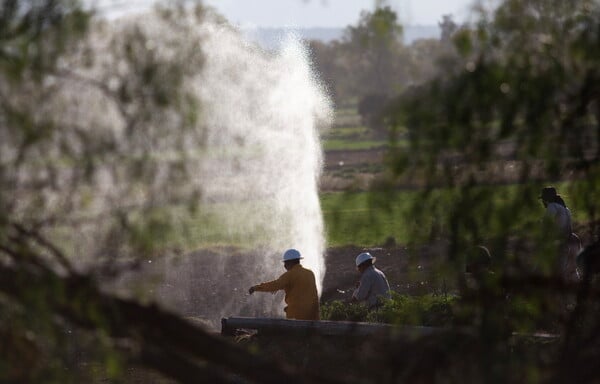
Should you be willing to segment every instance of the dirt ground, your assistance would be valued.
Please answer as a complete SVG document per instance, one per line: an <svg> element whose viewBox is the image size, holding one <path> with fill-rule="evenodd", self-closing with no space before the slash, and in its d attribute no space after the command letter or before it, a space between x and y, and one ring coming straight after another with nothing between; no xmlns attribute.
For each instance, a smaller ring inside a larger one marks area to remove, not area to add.
<svg viewBox="0 0 600 384"><path fill-rule="evenodd" d="M324 304L333 300L347 300L351 295L359 276L354 263L355 258L360 252L369 251L376 259L375 266L384 272L392 289L399 293L415 295L419 295L452 289L452 282L444 281L443 277L435 272L433 268L438 252L435 247L410 252L407 248L402 246L367 248L352 246L328 248L326 258L326 270L321 299Z"/></svg>

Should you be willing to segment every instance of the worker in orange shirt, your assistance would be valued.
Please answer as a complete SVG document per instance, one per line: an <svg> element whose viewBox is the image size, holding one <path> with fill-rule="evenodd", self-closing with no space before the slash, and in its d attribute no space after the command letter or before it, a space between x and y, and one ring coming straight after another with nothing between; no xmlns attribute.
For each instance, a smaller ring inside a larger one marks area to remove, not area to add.
<svg viewBox="0 0 600 384"><path fill-rule="evenodd" d="M319 304L315 278L314 273L310 270L303 267L300 263L301 256L300 252L295 249L288 249L283 256L284 268L287 270L278 279L249 287L249 293L251 294L256 291L265 292L275 292L279 290L285 290L285 301L287 305L284 310L288 319L309 320L319 320Z"/></svg>

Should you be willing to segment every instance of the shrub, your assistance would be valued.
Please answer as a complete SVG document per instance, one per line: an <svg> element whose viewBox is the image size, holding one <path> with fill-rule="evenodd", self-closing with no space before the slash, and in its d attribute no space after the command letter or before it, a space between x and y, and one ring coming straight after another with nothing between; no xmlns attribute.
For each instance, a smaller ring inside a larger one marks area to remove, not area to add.
<svg viewBox="0 0 600 384"><path fill-rule="evenodd" d="M364 304L356 303L346 303L336 300L321 306L321 317L323 320L342 321L357 321L355 322L367 321L367 317L370 312Z"/></svg>
<svg viewBox="0 0 600 384"><path fill-rule="evenodd" d="M421 296L417 296L401 295L393 292L391 300L386 300L380 309L369 314L370 319L377 320L380 322L418 326L442 326L449 325L452 321L454 316L452 306L456 298L454 296L429 294Z"/></svg>
<svg viewBox="0 0 600 384"><path fill-rule="evenodd" d="M321 306L321 316L323 320L344 321L362 321L387 323L418 326L443 326L450 325L454 319L453 307L456 297L447 295L434 295L430 294L421 296L416 296L402 295L392 291L392 298L385 301L383 305L377 310L368 310L365 305L353 303L349 304L338 301L334 301Z"/></svg>

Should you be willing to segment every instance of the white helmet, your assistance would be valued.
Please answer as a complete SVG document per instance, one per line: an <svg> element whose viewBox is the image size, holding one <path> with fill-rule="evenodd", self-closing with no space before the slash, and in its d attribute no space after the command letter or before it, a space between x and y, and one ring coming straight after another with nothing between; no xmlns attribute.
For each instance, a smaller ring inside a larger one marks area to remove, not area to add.
<svg viewBox="0 0 600 384"><path fill-rule="evenodd" d="M357 267L363 263L368 260L373 260L374 263L375 259L370 253L366 252L358 255L355 262Z"/></svg>
<svg viewBox="0 0 600 384"><path fill-rule="evenodd" d="M302 259L301 255L299 251L295 249L288 249L285 253L284 252L283 259L284 262L292 260Z"/></svg>

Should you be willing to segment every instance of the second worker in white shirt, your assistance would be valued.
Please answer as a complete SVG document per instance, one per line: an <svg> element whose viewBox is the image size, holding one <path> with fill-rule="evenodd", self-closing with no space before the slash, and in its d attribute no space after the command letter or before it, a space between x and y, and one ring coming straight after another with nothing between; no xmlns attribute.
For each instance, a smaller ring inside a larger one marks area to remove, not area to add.
<svg viewBox="0 0 600 384"><path fill-rule="evenodd" d="M360 280L357 287L354 292L352 297L352 301L364 301L369 309L374 309L381 304L381 299L390 299L391 295L390 286L384 273L373 265L376 259L369 253L362 253L357 256L355 261L357 269L360 274Z"/></svg>

